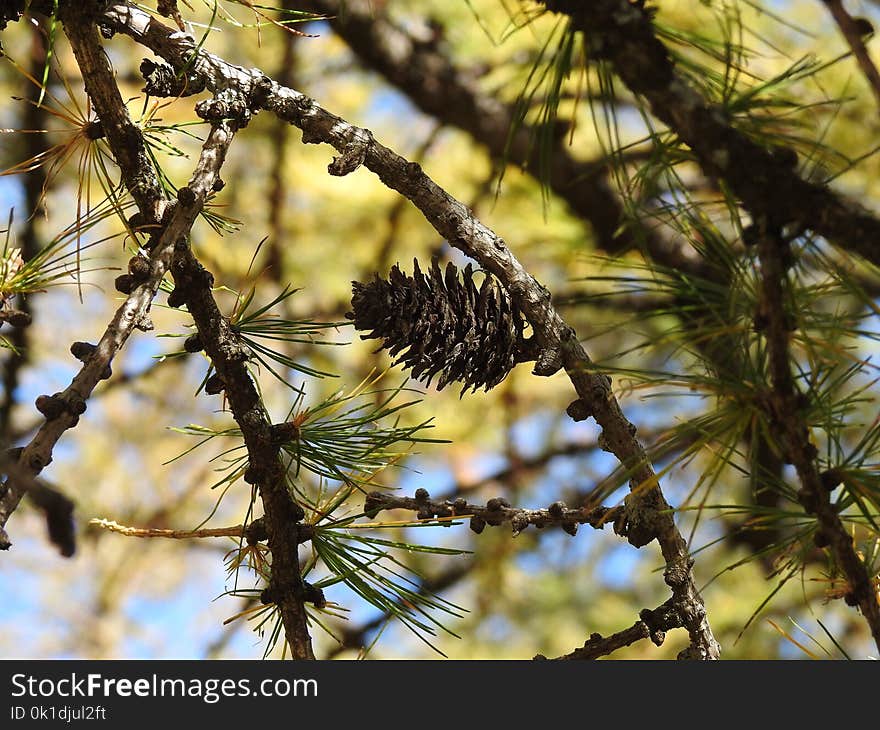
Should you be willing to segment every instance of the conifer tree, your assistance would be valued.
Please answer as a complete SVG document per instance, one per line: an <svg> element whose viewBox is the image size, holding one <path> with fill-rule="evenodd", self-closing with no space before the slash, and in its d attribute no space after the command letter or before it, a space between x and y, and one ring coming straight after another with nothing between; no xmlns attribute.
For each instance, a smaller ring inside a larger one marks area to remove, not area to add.
<svg viewBox="0 0 880 730"><path fill-rule="evenodd" d="M853 17L840 2L786 3L740 0L682 3L687 10L636 0L478 2L286 0L275 8L238 0L124 1L0 0L1 80L11 104L0 164L6 222L0 269L2 342L0 561L31 550L22 513L41 516L50 545L70 562L92 555L97 596L118 595L101 559L138 562L134 543L146 538L186 576L198 542L224 546L211 556L225 566L227 627L209 652L220 654L236 627L247 624L260 634L263 654L312 660L350 650L390 656L419 653L398 636L416 637L429 654L494 656L476 637L495 615L516 625L522 655L568 659L632 656L711 660L724 656L866 656L880 648L880 537L878 533L880 425L874 398L880 220L876 211L873 137L880 91L870 19ZM499 450L504 465L494 474L445 486L430 471L471 447L470 468ZM595 563L610 560L616 574L638 564L620 596L597 578ZM134 373L120 364L145 341L156 349L154 363ZM134 463L148 464L151 513L137 501ZM103 476L132 483L96 497L85 486ZM85 445L110 436L121 442L90 459ZM75 442L77 472L53 461ZM64 339L63 385L51 352ZM119 652L96 639L82 654ZM103 597L95 621L119 608ZM541 567L520 570L517 558L533 556ZM125 422L136 438L107 428Z"/></svg>

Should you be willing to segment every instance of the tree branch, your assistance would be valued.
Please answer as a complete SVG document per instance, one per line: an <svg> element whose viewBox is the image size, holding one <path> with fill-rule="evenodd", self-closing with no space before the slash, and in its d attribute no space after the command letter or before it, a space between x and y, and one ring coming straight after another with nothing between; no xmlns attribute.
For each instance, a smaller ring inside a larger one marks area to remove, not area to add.
<svg viewBox="0 0 880 730"><path fill-rule="evenodd" d="M228 321L220 313L212 293L213 278L196 260L186 241L186 234L200 212L207 197L219 180L219 172L235 131L249 119L248 99L234 96L221 99L219 95L213 100L200 103L199 115L212 121L212 129L190 183L179 191L173 218L161 238L171 240L174 259L171 269L175 281L178 306L185 303L195 322L202 343L224 385L233 415L241 429L250 460L251 482L257 485L263 502L273 563L270 591L280 611L288 643L295 658L314 659L304 605L304 590L298 562L296 523L302 519L304 513L288 493L284 468L268 434L271 422L245 365L246 354L231 333ZM106 117L103 104L116 102L105 90L92 98L102 120ZM87 26L92 36L88 51L81 55L87 63L102 55L95 50L97 37L93 26ZM127 179L138 181L156 175L150 167L128 172ZM120 165L139 164L139 157L128 154L117 155L116 146L110 144ZM129 129L118 142L137 140L144 145L139 131L134 127L134 137ZM174 230L179 216L189 223L184 230ZM145 205L155 204L150 197L140 201L136 197L143 214ZM84 25L73 29L74 33L87 33ZM231 121L227 118L232 114L245 115ZM83 67L84 77L89 78L89 67ZM145 184L144 189L153 190L153 184ZM110 114L112 119L119 115L118 110Z"/></svg>
<svg viewBox="0 0 880 730"><path fill-rule="evenodd" d="M869 626L876 644L880 649L880 606L877 589L872 582L847 530L830 498L830 489L836 488L837 483L826 485L817 465L817 449L810 439L808 426L804 416L806 397L799 391L792 372L789 340L794 323L787 303L788 277L785 265L788 244L779 231L764 225L758 247L761 270L761 318L765 328L772 391L768 394L763 404L781 447L785 461L793 464L801 483L798 498L806 513L815 515L820 527L817 534L828 547L847 580L850 592L847 600L857 604Z"/></svg>
<svg viewBox="0 0 880 730"><path fill-rule="evenodd" d="M0 316L10 317L14 328L9 340L14 349L10 349L2 366L3 393L0 397L0 444L9 445L16 442L11 436L12 413L17 403L16 398L21 372L28 362L31 354L27 326L20 324L32 320L31 306L28 297L22 295L17 298L19 324L15 322L14 309L8 309L14 302L8 302L5 309L0 310ZM37 167L24 177L23 184L26 210L29 215L20 238L22 259L27 261L39 253L40 241L37 231L37 224L47 178L43 167ZM41 72L46 51L41 29L33 28L29 64L31 74L37 77ZM45 127L48 115L44 109L33 103L27 103L24 107L22 125L23 129L40 129ZM41 134L26 134L23 141L25 159L35 159L49 147Z"/></svg>
<svg viewBox="0 0 880 730"><path fill-rule="evenodd" d="M532 326L542 351L534 372L547 377L564 367L578 394L578 418L593 416L602 429L601 445L631 469L631 493L626 502L626 535L637 548L657 538L667 565L664 577L686 622L692 644L681 658L717 658L720 650L712 634L694 578L686 542L678 530L643 447L635 437L636 427L625 418L611 389L609 377L593 372L591 361L575 334L551 305L549 292L526 272L502 239L471 215L468 209L434 182L420 168L377 142L368 130L358 128L326 110L304 94L269 81L261 71L243 69L201 49L192 38L171 30L133 6L114 2L102 15L113 29L128 34L177 68L202 78L210 90L235 88L249 97L257 86L263 86L263 107L303 130L303 143L327 143L340 152L328 168L332 175L346 175L363 165L375 173L389 187L406 196L445 239L481 264L501 281Z"/></svg>
<svg viewBox="0 0 880 730"><path fill-rule="evenodd" d="M66 430L75 426L86 407L86 402L96 386L106 375L108 366L117 352L146 315L161 281L170 264L174 241L188 231L195 219L176 210L161 239L153 249L146 279L133 289L116 313L101 339L71 383L63 392L38 398L38 406L46 420L22 451L19 463L34 477L51 462L54 446ZM77 58L83 65L83 74L92 88L114 85L111 68L100 50L94 28L80 18L72 18L66 28ZM123 159L141 159L140 155L131 149L133 124L120 121L119 114L107 116L115 121L104 126L111 148L126 147ZM0 499L0 528L4 527L26 491L24 479L10 483ZM164 212L165 206L150 193L152 186L146 184L140 191L141 203L150 210ZM114 101L112 92L102 89L98 97L102 103ZM117 89L116 99L122 105ZM141 138L135 127L136 137Z"/></svg>
<svg viewBox="0 0 880 730"><path fill-rule="evenodd" d="M880 219L857 203L835 193L823 184L805 181L796 173L797 155L793 149L781 145L767 150L736 129L723 108L708 101L677 70L670 54L654 32L650 7L624 0L595 0L587 4L571 0L543 0L549 10L570 16L573 28L589 36L593 57L608 61L632 93L647 100L650 110L690 147L704 173L724 180L751 216L755 226L769 224L775 231L787 224L796 223L804 230L812 230L842 248L859 255L875 265L880 265ZM871 614L879 614L874 596ZM867 600L863 585L860 590L861 600Z"/></svg>
<svg viewBox="0 0 880 730"><path fill-rule="evenodd" d="M370 492L365 499L364 513L372 519L382 510L401 509L417 512L418 519L445 518L455 516L470 516L470 529L479 534L487 525L496 526L509 523L515 537L530 525L540 529L550 526L559 527L572 536L576 535L579 524L587 524L597 530L611 524L619 535L625 531L625 515L623 507L610 508L599 506L570 508L560 501L555 502L545 509L529 509L513 508L506 499L498 497L489 500L485 506L471 504L461 497L451 500L431 500L427 490L421 488L416 490L414 498L390 495L384 492Z"/></svg>
<svg viewBox="0 0 880 730"><path fill-rule="evenodd" d="M37 478L17 461L21 448L8 450L0 456L0 471L6 478L6 482L0 489L0 493L13 487L27 494L31 502L44 513L50 542L56 546L63 557L71 557L76 551L76 539L73 513L75 504L60 490ZM5 531L0 528L0 550L8 550L12 545Z"/></svg>
<svg viewBox="0 0 880 730"><path fill-rule="evenodd" d="M154 169L140 130L131 119L114 79L112 69L98 39L96 27L88 17L93 11L94 2L88 2L75 9L62 8L59 12L76 59L82 71L83 84L98 113L102 129L110 144L113 154L122 174L122 180L148 224L156 224L161 222L169 203Z"/></svg>
<svg viewBox="0 0 880 730"><path fill-rule="evenodd" d="M639 613L640 619L630 627L605 638L597 633L592 634L583 646L567 654L557 658L557 660L592 660L609 655L618 650L649 637L656 646L661 646L665 640L666 631L683 626L681 618L668 602L653 610L644 609ZM538 655L533 658L540 660L548 658L542 655Z"/></svg>
<svg viewBox="0 0 880 730"><path fill-rule="evenodd" d="M840 0L822 0L829 11L856 59L879 105L880 105L880 73L870 56L863 40L863 36L874 33L869 23L866 28L861 27L859 21L866 23L863 19L854 19L845 8Z"/></svg>
<svg viewBox="0 0 880 730"><path fill-rule="evenodd" d="M709 102L677 72L667 49L654 33L650 11L641 3L632 3L627 0L595 0L585 3L575 0L543 0L549 10L569 15L575 29L590 35L593 55L608 60L631 92L646 99L653 114L671 128L692 150L705 174L723 179L755 219L764 218L779 225L798 223L876 265L880 265L880 248L875 243L880 237L880 219L858 204L834 193L826 185L805 181L796 173L797 154L786 146L769 150L753 141L733 127L722 108Z"/></svg>
<svg viewBox="0 0 880 730"><path fill-rule="evenodd" d="M247 354L231 331L229 322L218 309L211 290L213 278L196 260L187 246L179 252L173 271L176 287L194 320L207 354L211 359L233 415L241 430L249 457L246 481L257 486L263 503L272 559L270 593L281 614L286 636L295 659L314 659L304 605L305 596L298 559L299 525L305 513L293 499L287 487L286 470L279 457L278 445L272 437L271 421L246 366Z"/></svg>
<svg viewBox="0 0 880 730"><path fill-rule="evenodd" d="M607 164L603 161L578 161L569 152L563 129L555 138L552 150L543 155L535 141L538 131L529 124L514 125L515 107L480 90L478 73L457 67L437 44L422 40L400 27L368 0L300 0L301 9L329 16L331 26L365 65L380 73L387 81L402 91L424 113L466 132L487 149L492 158L522 164L525 171L537 179L546 174L546 184L578 216L593 227L597 247L614 255L633 247L647 251L653 260L664 265L686 271L700 268L699 256L688 252L682 240L665 237L637 221L620 231L625 214L619 198L607 181Z"/></svg>
<svg viewBox="0 0 880 730"><path fill-rule="evenodd" d="M129 537L146 538L189 539L198 539L222 537L244 538L246 533L246 526L239 525L217 528L204 528L196 530L179 530L156 528L139 528L120 524L115 521L103 519L90 519L89 525Z"/></svg>
<svg viewBox="0 0 880 730"><path fill-rule="evenodd" d="M287 638L295 658L314 658L307 626L297 552L296 523L302 516L302 510L290 497L277 447L268 446L269 420L244 364L241 348L229 338L228 323L221 315L211 293L212 279L196 261L185 239L215 184L233 134L241 122L227 122L228 99L202 102L203 116L214 116L212 127L189 185L181 190L177 205L165 197L149 159L141 132L131 121L116 86L111 68L97 38L96 27L83 8L62 8L61 19L115 159L121 167L123 179L143 215L149 221L161 224L148 245L151 251L146 279L137 283L68 390L42 400L46 422L23 451L21 462L35 474L51 461L51 450L63 432L74 425L85 408L85 402L118 350L145 315L162 279L169 268L197 325L201 339L227 389L234 416L241 427L264 505L273 560L271 593L280 610ZM0 529L19 502L24 490L13 483L0 500Z"/></svg>

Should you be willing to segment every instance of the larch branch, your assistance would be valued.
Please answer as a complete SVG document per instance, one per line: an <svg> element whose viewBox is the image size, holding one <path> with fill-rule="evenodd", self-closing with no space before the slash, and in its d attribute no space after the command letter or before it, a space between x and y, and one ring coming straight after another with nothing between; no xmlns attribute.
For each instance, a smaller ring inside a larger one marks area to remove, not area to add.
<svg viewBox="0 0 880 730"><path fill-rule="evenodd" d="M659 489L658 480L642 445L635 436L636 428L624 417L607 376L596 373L586 352L573 331L552 306L549 292L524 269L503 240L473 216L470 210L433 181L423 170L375 140L372 134L327 111L306 95L270 81L259 69L247 70L200 49L193 38L172 30L129 4L113 3L105 11L103 17L113 29L135 38L177 69L187 68L187 73L201 77L212 91L234 88L248 96L257 85L264 85L262 106L303 130L303 143L324 143L333 146L339 154L328 168L331 174L347 175L362 165L376 174L386 185L408 198L444 238L483 266L501 281L529 321L543 352L534 373L549 376L564 367L579 397L577 411L583 419L592 415L602 429L602 445L631 470L631 492L626 504L628 541L639 548L657 538L666 563L665 579L685 620L692 643L681 658L717 659L720 649L712 634L695 581L687 545L674 522L671 509Z"/></svg>

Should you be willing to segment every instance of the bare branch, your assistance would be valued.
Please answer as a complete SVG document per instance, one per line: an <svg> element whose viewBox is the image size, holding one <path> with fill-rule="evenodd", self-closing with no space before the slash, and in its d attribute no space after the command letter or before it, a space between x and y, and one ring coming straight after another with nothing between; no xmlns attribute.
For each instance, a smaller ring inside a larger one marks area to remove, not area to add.
<svg viewBox="0 0 880 730"><path fill-rule="evenodd" d="M656 646L661 646L665 640L666 631L683 626L681 618L668 602L653 610L645 609L640 612L640 618L633 626L604 638L598 633L593 633L583 646L566 655L556 658L560 660L592 660L609 655L616 651L649 637ZM537 655L535 659L548 659L542 655Z"/></svg>
<svg viewBox="0 0 880 730"><path fill-rule="evenodd" d="M247 526L239 525L217 528L204 528L196 530L177 530L157 528L139 528L120 524L115 521L103 519L90 519L89 525L129 537L146 538L189 539L197 539L223 537L241 538L245 536Z"/></svg>
<svg viewBox="0 0 880 730"><path fill-rule="evenodd" d="M295 658L314 659L304 608L305 591L300 572L297 548L304 511L292 498L287 486L286 471L279 458L277 442L272 438L271 422L246 365L247 354L230 330L229 322L218 309L211 287L213 279L201 266L188 248L180 251L174 269L176 288L196 323L200 337L215 369L233 415L241 430L248 452L249 466L244 480L257 486L263 503L272 559L272 571L269 592L281 613L287 639Z"/></svg>
<svg viewBox="0 0 880 730"><path fill-rule="evenodd" d="M551 526L559 527L572 536L576 535L578 524L587 524L598 530L610 524L619 535L625 531L625 513L622 507L607 508L601 506L570 508L561 501L554 502L546 509L531 509L513 508L506 499L498 497L489 500L485 506L471 504L462 498L441 501L431 500L427 490L419 488L413 498L390 495L384 492L375 491L368 494L365 501L364 512L369 517L374 517L382 510L401 509L417 512L418 519L448 518L454 516L470 517L470 527L474 532L481 533L486 525L495 526L509 523L515 537L530 525L540 529Z"/></svg>
<svg viewBox="0 0 880 730"><path fill-rule="evenodd" d="M161 222L169 202L165 197L163 190L146 148L141 132L131 119L115 81L109 61L98 40L96 27L88 17L90 3L84 3L85 7L61 11L64 27L79 65L83 72L82 76L85 89L98 112L102 130L106 136L122 174L122 180L149 225Z"/></svg>

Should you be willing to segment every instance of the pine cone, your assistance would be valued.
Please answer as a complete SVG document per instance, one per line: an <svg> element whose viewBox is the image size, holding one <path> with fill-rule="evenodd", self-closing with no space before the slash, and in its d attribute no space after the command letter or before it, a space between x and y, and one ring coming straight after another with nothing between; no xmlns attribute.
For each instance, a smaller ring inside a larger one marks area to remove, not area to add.
<svg viewBox="0 0 880 730"><path fill-rule="evenodd" d="M500 383L517 363L523 339L524 319L501 286L487 272L479 290L473 280L473 269L469 263L463 272L463 282L458 275L458 269L450 262L443 273L435 258L429 273L423 275L415 259L413 277L407 276L395 264L387 281L377 276L370 283L353 282L352 312L346 315L359 331L370 331L362 339L380 338L384 341L378 350L387 349L392 357L401 353L393 365L403 364L404 369L412 368L412 377L429 385L438 374L437 389L441 390L452 381L463 382L462 396L470 387L475 391L482 386L487 390Z"/></svg>

